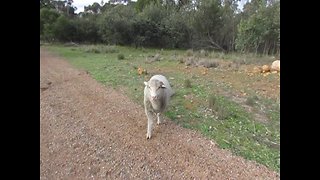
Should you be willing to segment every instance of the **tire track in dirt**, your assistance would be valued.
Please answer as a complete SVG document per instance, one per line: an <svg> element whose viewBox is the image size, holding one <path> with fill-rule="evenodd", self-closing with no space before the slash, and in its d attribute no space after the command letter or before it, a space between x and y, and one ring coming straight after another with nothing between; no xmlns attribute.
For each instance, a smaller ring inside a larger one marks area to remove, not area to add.
<svg viewBox="0 0 320 180"><path fill-rule="evenodd" d="M166 119L164 124L154 127L152 139L146 140L146 132L147 122L143 107L135 103L122 93L102 85L93 80L86 72L74 68L61 58L50 53L40 47L40 179L176 179L276 179L280 179L279 175L264 166L231 154L228 150L219 149L213 142L203 137L198 133L181 127Z"/></svg>

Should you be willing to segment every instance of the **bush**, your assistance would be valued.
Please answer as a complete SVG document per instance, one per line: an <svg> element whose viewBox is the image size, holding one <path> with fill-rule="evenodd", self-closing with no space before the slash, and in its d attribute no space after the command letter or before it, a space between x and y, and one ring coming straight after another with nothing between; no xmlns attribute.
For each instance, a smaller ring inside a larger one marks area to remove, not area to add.
<svg viewBox="0 0 320 180"><path fill-rule="evenodd" d="M118 60L122 60L126 58L124 56L121 52L119 55L118 53Z"/></svg>
<svg viewBox="0 0 320 180"><path fill-rule="evenodd" d="M95 46L86 46L82 49L87 53L100 53L101 51L99 50L101 49Z"/></svg>
<svg viewBox="0 0 320 180"><path fill-rule="evenodd" d="M205 60L200 60L198 63L198 65L203 66L207 68L213 67L214 68L218 67L219 66L219 62L215 61Z"/></svg>
<svg viewBox="0 0 320 180"><path fill-rule="evenodd" d="M193 56L193 51L194 50L190 49L186 51L186 55L189 56Z"/></svg>

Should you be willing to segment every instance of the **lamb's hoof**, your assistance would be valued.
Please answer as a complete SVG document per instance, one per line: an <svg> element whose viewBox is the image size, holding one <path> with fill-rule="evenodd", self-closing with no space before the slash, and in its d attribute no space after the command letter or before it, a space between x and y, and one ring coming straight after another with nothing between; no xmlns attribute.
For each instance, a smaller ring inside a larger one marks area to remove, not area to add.
<svg viewBox="0 0 320 180"><path fill-rule="evenodd" d="M150 139L151 138L151 134L150 137L147 133L146 138L146 139Z"/></svg>
<svg viewBox="0 0 320 180"><path fill-rule="evenodd" d="M157 122L157 125L160 125L161 123L162 122Z"/></svg>

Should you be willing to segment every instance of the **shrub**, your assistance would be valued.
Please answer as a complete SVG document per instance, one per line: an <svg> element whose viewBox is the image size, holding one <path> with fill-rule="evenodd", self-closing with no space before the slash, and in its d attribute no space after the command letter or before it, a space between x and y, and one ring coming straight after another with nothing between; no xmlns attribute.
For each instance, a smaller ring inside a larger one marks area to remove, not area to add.
<svg viewBox="0 0 320 180"><path fill-rule="evenodd" d="M186 55L189 56L193 56L193 51L194 50L190 49L186 51Z"/></svg>
<svg viewBox="0 0 320 180"><path fill-rule="evenodd" d="M121 53L119 54L118 55L118 60L123 60L125 58L123 54Z"/></svg>

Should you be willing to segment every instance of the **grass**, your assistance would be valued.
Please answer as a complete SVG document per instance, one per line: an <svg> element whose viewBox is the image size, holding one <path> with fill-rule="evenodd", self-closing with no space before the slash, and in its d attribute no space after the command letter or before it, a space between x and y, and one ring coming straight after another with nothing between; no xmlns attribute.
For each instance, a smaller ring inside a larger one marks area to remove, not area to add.
<svg viewBox="0 0 320 180"><path fill-rule="evenodd" d="M200 73L199 68L185 69L185 65L179 60L197 54L191 50L165 50L161 51L157 49L137 49L129 47L113 46L90 46L66 47L55 45L53 46L47 46L48 49L59 54L67 59L70 63L79 68L87 70L96 80L109 87L117 89L122 88L134 101L143 107L143 90L144 86L143 81L147 80L154 74L160 73L167 76L176 93L173 97L168 110L165 115L173 121L181 126L199 131L204 135L212 139L222 148L230 149L235 154L262 164L278 172L280 171L280 105L276 100L264 98L252 92L246 102L258 110L263 108L266 115L270 120L266 123L259 122L253 119L253 115L245 110L242 105L234 101L218 92L228 90L233 91L237 90L226 83L222 84L217 81L212 80L212 76L205 76ZM207 57L224 59L233 61L234 55L226 55L211 52L207 53ZM146 58L156 54L161 55L161 60L150 63L146 63ZM138 73L139 68L145 69L148 73L144 74ZM125 57L119 62L119 52ZM86 49L98 49L99 53L93 50ZM251 59L257 58L250 55ZM210 72L214 72L213 68Z"/></svg>

